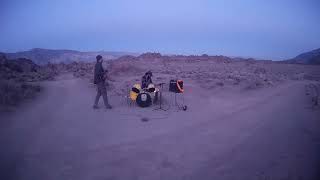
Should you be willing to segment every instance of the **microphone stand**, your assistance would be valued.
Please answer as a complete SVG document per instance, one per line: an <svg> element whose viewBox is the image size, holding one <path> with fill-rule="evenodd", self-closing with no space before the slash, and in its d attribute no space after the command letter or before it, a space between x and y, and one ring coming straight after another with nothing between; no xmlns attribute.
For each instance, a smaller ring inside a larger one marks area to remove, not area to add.
<svg viewBox="0 0 320 180"><path fill-rule="evenodd" d="M167 111L167 109L164 109L162 106L162 97L163 85L166 83L162 83L158 84L160 86L160 90L159 94L160 96L160 100L159 104L160 104L158 108L157 108L153 110L158 110Z"/></svg>

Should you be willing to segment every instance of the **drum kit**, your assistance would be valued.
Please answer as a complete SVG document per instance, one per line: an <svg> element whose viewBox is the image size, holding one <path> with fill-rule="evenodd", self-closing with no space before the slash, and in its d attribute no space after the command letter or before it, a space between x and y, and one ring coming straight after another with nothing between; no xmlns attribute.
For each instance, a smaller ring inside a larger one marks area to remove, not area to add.
<svg viewBox="0 0 320 180"><path fill-rule="evenodd" d="M163 87L165 83L160 83L156 85L158 86L157 87L153 84L149 84L147 88L142 89L140 84L136 84L132 87L130 91L129 96L132 102L134 102L140 107L145 108L157 103L159 100L159 107L153 110L162 110L164 111L169 110L163 107L163 96L162 98ZM177 102L177 94L182 94L184 91L183 85L183 81L181 80L171 80L169 84L169 92L170 92L175 94L175 106L185 111L187 110L187 106L183 104L181 105L180 106Z"/></svg>
<svg viewBox="0 0 320 180"><path fill-rule="evenodd" d="M148 107L152 105L153 104L157 103L158 99L159 89L154 86L156 85L152 84L149 84L147 88L142 89L140 84L135 84L132 88L130 92L130 99L135 102L140 107Z"/></svg>

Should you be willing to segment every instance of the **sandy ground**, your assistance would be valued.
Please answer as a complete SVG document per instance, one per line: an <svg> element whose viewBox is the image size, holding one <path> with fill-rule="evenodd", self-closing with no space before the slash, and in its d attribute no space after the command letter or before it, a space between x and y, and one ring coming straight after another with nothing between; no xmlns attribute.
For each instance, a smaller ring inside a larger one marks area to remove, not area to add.
<svg viewBox="0 0 320 180"><path fill-rule="evenodd" d="M156 179L174 180L179 179L217 179L221 180L228 179L246 180L285 179L320 179L319 169L320 165L320 111L311 107L311 99L305 95L305 86L308 81L290 81L274 87L242 92L229 90L214 92L200 88L190 80L186 85L185 102L188 106L188 111L179 111L173 107L166 111L155 111L154 107L143 109L136 107L128 107L124 98L110 94L110 102L115 108L111 110L101 109L97 110L91 109L96 91L85 80L77 79L70 76L65 76L56 81L44 83L45 89L44 93L32 103L27 103L15 113L1 116L2 125L0 138L1 150L0 156L1 164L0 179L43 180L71 179L84 180L90 179L103 180L143 179L147 180ZM145 117L150 118L146 123L140 120ZM163 95L169 100L170 94Z"/></svg>

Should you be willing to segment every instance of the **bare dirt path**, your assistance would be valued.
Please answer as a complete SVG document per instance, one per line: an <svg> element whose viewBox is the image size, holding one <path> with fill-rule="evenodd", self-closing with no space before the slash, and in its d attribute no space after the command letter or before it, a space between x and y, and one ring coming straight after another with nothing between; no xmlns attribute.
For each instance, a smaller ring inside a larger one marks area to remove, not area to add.
<svg viewBox="0 0 320 180"><path fill-rule="evenodd" d="M234 94L214 94L197 89L195 85L189 85L190 93L186 98L190 109L186 112L177 112L173 110L166 112L160 112L149 109L128 108L120 97L111 96L111 102L115 108L110 111L102 109L96 110L91 109L95 92L86 81L64 77L57 81L44 83L46 90L36 101L13 114L5 116L0 138L1 148L1 179L59 180L66 179L167 179L242 179L246 180L255 179L318 179L320 143L320 115L319 110L311 109L310 99L305 96L304 82L288 83L278 87L249 92ZM149 117L150 121L141 123L141 117Z"/></svg>

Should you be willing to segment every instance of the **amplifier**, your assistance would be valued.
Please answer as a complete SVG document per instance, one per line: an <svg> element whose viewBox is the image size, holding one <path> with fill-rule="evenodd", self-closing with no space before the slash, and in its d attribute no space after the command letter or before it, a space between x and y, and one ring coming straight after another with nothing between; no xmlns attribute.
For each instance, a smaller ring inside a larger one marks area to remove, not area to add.
<svg viewBox="0 0 320 180"><path fill-rule="evenodd" d="M169 87L169 91L171 92L178 93L182 93L184 92L183 85L183 81L181 80L170 80Z"/></svg>

